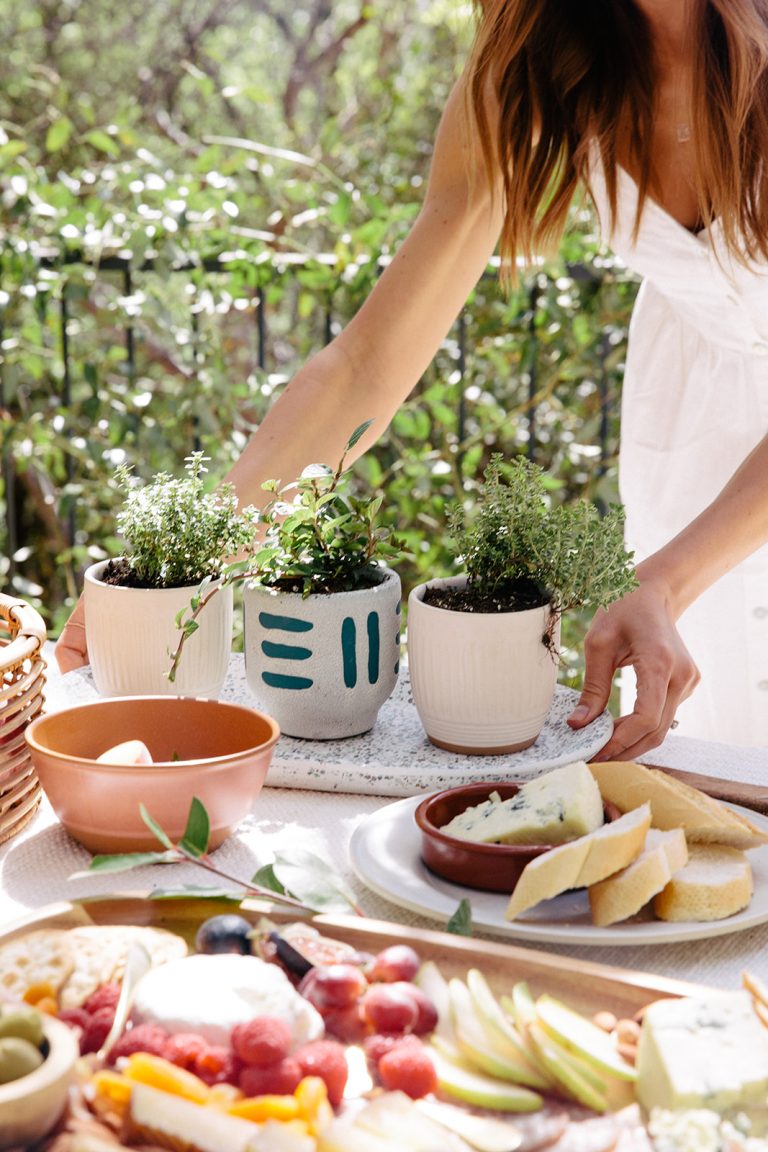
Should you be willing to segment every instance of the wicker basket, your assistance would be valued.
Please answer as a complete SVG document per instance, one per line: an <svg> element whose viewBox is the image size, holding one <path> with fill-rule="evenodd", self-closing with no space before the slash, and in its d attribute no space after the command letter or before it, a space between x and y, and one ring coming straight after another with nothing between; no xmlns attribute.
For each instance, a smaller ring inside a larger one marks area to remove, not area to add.
<svg viewBox="0 0 768 1152"><path fill-rule="evenodd" d="M45 664L41 652L46 636L45 624L40 615L24 601L0 595L0 843L8 840L25 826L36 812L41 796L40 785L32 764L24 733L27 725L42 710Z"/></svg>

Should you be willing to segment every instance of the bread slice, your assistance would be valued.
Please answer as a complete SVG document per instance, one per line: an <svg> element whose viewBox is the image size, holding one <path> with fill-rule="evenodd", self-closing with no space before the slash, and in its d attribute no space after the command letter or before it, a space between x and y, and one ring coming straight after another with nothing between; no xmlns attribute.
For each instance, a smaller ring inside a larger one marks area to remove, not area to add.
<svg viewBox="0 0 768 1152"><path fill-rule="evenodd" d="M647 834L643 851L627 868L591 886L588 891L593 923L601 927L625 920L633 916L667 885L673 874L686 865L688 858L688 849L683 829L662 831L651 828Z"/></svg>
<svg viewBox="0 0 768 1152"><path fill-rule="evenodd" d="M710 921L723 919L735 914L748 906L753 892L753 879L751 866L744 852L731 847L717 844L690 844L688 863L674 875L665 887L654 899L653 906L656 916L665 921Z"/></svg>
<svg viewBox="0 0 768 1152"><path fill-rule="evenodd" d="M585 836L556 847L531 860L525 867L511 896L505 915L510 920L542 901L551 898L571 889L589 886L625 867L641 853L650 822L650 806L646 804Z"/></svg>
<svg viewBox="0 0 768 1152"><path fill-rule="evenodd" d="M745 850L768 844L768 836L747 819L716 800L657 769L652 769L635 762L607 762L589 764L604 801L614 803L624 813L647 801L651 806L653 827L666 830L682 827L689 843L718 843Z"/></svg>

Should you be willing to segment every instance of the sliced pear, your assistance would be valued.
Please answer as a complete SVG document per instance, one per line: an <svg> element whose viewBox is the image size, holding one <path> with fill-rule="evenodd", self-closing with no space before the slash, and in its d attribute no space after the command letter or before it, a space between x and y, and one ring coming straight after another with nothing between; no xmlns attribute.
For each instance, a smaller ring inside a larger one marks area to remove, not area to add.
<svg viewBox="0 0 768 1152"><path fill-rule="evenodd" d="M432 961L426 961L421 965L414 982L432 1002L438 1012L438 1023L434 1032L449 1039L453 1039L453 1028L451 1017L450 995L448 982L444 977L436 963Z"/></svg>
<svg viewBox="0 0 768 1152"><path fill-rule="evenodd" d="M514 1023L521 1039L526 1056L530 1062L549 1081L550 1087L558 1082L546 1068L541 1059L536 1046L531 1039L529 1032L530 1025L537 1021L535 1002L529 987L526 982L518 982L513 987L511 997L503 994L500 999L500 1005L503 1011Z"/></svg>
<svg viewBox="0 0 768 1152"><path fill-rule="evenodd" d="M630 1081L636 1080L636 1070L623 1059L616 1049L610 1036L579 1014L545 993L536 1000L536 1012L538 1021L546 1031L568 1049L579 1055L591 1065L620 1079Z"/></svg>
<svg viewBox="0 0 768 1152"><path fill-rule="evenodd" d="M388 1092L366 1103L355 1117L355 1127L387 1140L402 1152L432 1148L439 1148L445 1152L469 1152L468 1145L458 1134L449 1131L417 1108L415 1103L403 1092Z"/></svg>
<svg viewBox="0 0 768 1152"><path fill-rule="evenodd" d="M369 1132L357 1126L351 1118L336 1118L317 1135L317 1152L401 1152L400 1148L386 1137Z"/></svg>
<svg viewBox="0 0 768 1152"><path fill-rule="evenodd" d="M548 1088L548 1082L532 1065L518 1044L514 1044L500 1034L485 1026L478 1014L468 988L459 978L453 978L449 983L449 988L455 1043L470 1061L484 1072L502 1079L536 1088Z"/></svg>
<svg viewBox="0 0 768 1152"><path fill-rule="evenodd" d="M446 1129L458 1135L477 1152L515 1152L523 1142L523 1136L511 1121L473 1114L461 1107L437 1100L422 1098L415 1102L417 1108Z"/></svg>
<svg viewBox="0 0 768 1152"><path fill-rule="evenodd" d="M505 1112L526 1112L537 1111L543 1106L542 1096L523 1086L491 1077L471 1067L468 1062L458 1063L446 1056L442 1046L431 1044L430 1053L435 1065L439 1088L441 1092L453 1099L477 1106Z"/></svg>
<svg viewBox="0 0 768 1152"><path fill-rule="evenodd" d="M477 969L470 969L467 974L467 985L478 1020L485 1031L491 1048L506 1054L512 1049L518 1053L520 1065L525 1071L525 1079L520 1078L520 1082L545 1091L551 1084L551 1080L536 1057L533 1046L528 1043L510 1018L504 1011L481 972Z"/></svg>
<svg viewBox="0 0 768 1152"><path fill-rule="evenodd" d="M559 1085L571 1097L596 1112L603 1113L608 1108L607 1086L604 1082L596 1084L594 1075L586 1076L583 1062L579 1063L539 1025L533 1023L530 1027L530 1035L537 1048L540 1058Z"/></svg>

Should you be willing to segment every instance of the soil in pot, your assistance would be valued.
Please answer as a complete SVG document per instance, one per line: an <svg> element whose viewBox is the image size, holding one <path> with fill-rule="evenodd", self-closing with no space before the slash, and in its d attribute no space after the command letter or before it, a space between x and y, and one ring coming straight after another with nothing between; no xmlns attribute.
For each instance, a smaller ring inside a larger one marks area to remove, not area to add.
<svg viewBox="0 0 768 1152"><path fill-rule="evenodd" d="M548 602L551 597L532 581L517 581L493 593L483 593L468 585L452 587L426 586L423 602L427 605L452 611L486 613L500 613L525 610L542 606Z"/></svg>

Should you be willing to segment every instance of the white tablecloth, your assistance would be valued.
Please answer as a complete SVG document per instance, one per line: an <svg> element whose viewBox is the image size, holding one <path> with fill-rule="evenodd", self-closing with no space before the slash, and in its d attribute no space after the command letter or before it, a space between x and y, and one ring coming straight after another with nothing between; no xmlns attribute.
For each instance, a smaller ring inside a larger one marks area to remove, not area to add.
<svg viewBox="0 0 768 1152"><path fill-rule="evenodd" d="M371 893L356 879L348 860L348 843L353 831L368 815L392 800L379 796L266 787L235 834L215 854L222 869L247 881L277 848L305 847L323 857L349 882L367 916L403 923L405 936L408 925L433 928L440 926ZM0 849L0 932L6 924L52 902L108 893L147 891L213 883L214 879L192 865L154 866L115 876L95 874L71 880L72 873L87 868L91 855L67 836L44 798L35 820ZM537 946L546 951L723 987L738 987L742 970L746 967L768 979L768 924L755 928L702 941L637 947ZM656 763L757 783L768 781L768 749L740 749L671 736L650 758ZM48 698L51 708L65 705L70 695L67 680L50 667Z"/></svg>

